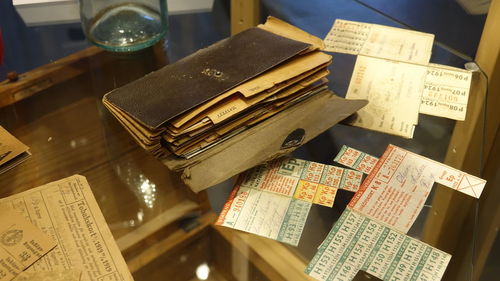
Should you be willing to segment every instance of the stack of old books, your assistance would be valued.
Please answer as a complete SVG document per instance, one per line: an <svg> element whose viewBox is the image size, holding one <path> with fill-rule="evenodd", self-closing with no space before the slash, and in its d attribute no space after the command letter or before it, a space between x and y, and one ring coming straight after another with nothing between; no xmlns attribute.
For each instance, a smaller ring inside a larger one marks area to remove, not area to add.
<svg viewBox="0 0 500 281"><path fill-rule="evenodd" d="M191 158L211 148L286 109L300 104L300 102L326 89L327 66L331 63L331 56L320 51L323 43L320 39L275 18L269 18L265 24L248 30L214 44L123 87L106 94L103 99L105 105L143 148L160 158L173 154L183 158Z"/></svg>

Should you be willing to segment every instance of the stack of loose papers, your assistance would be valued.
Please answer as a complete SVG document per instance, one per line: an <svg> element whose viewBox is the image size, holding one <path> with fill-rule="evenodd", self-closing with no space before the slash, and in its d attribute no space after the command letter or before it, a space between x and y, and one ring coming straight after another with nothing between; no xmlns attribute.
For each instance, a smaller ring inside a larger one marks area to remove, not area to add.
<svg viewBox="0 0 500 281"><path fill-rule="evenodd" d="M5 198L0 199L0 257L0 281L9 280L24 270L18 280L30 280L34 275L40 280L74 280L89 281L100 280L129 281L133 279L100 210L89 186L85 178L81 176L73 176L54 182ZM31 227L23 224L21 220L4 212L5 207L19 216L26 218ZM20 264L14 267L16 258ZM10 275L2 277L2 273ZM27 248L23 251L21 245Z"/></svg>
<svg viewBox="0 0 500 281"><path fill-rule="evenodd" d="M5 172L11 169L17 165L25 161L31 154L28 147L13 136L7 131L2 127L0 125L0 174Z"/></svg>
<svg viewBox="0 0 500 281"><path fill-rule="evenodd" d="M103 100L104 104L134 137L140 145L157 157L161 157L171 153L186 158L191 158L230 138L288 108L297 105L302 101L326 89L327 66L331 63L332 57L320 51L323 45L320 39L274 18L270 18L265 24L240 33L199 51L175 63L123 87L106 94Z"/></svg>
<svg viewBox="0 0 500 281"><path fill-rule="evenodd" d="M418 115L421 113L459 120L465 119L471 79L471 72L457 68L429 63L433 42L435 36L431 34L379 25L337 19L324 41L328 51L358 55L346 97L350 99L369 99L369 104L358 112L358 117L351 124L364 128L401 136L412 139L415 127L418 123Z"/></svg>
<svg viewBox="0 0 500 281"><path fill-rule="evenodd" d="M360 269L384 280L440 280L451 257L450 255L406 235L422 208L434 183L437 182L478 199L486 181L390 144L383 156L379 159L343 213L319 248L317 253L304 272L320 280L351 280ZM335 160L348 165L362 162L368 155L344 146Z"/></svg>
<svg viewBox="0 0 500 281"><path fill-rule="evenodd" d="M240 175L237 183L225 205L218 219L216 224L252 233L297 246L312 203L330 207L333 206L338 188L356 192L361 184L362 173L357 171L294 158L284 158L271 161L265 165L258 166Z"/></svg>

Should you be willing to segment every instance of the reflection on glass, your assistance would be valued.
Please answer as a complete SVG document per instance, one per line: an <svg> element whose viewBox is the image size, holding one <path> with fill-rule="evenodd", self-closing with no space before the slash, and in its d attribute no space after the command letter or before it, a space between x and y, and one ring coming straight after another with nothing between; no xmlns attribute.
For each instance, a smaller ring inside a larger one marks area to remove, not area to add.
<svg viewBox="0 0 500 281"><path fill-rule="evenodd" d="M199 280L207 280L210 272L210 269L206 262L198 266L196 270L196 275Z"/></svg>
<svg viewBox="0 0 500 281"><path fill-rule="evenodd" d="M74 149L78 147L87 145L88 143L88 139L84 137L77 139L70 140L70 147ZM52 137L49 137L48 141L51 141L52 139Z"/></svg>
<svg viewBox="0 0 500 281"><path fill-rule="evenodd" d="M115 165L115 170L120 179L122 179L131 190L135 193L139 200L143 202L147 208L151 209L154 208L157 197L157 193L156 184L149 179L131 162L127 162L125 165L128 167L123 167L120 165ZM137 217L140 223L145 212L141 210Z"/></svg>
<svg viewBox="0 0 500 281"><path fill-rule="evenodd" d="M142 183L139 188L140 193L141 192L143 199L145 203L148 208L153 208L154 204L154 202L156 199L156 185L146 178L141 174L140 177L140 181L141 179Z"/></svg>

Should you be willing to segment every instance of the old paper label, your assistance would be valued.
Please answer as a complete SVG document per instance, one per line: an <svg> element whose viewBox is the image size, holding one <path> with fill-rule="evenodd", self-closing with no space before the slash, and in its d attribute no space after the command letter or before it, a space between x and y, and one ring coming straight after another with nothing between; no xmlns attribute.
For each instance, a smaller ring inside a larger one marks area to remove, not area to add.
<svg viewBox="0 0 500 281"><path fill-rule="evenodd" d="M133 279L107 225L88 184L84 177L75 175L62 180L50 183L0 200L0 205L11 207L31 220L31 222L57 242L57 246L50 252L37 261L27 270L40 271L68 270L73 269L82 271L81 281L88 281L99 280L106 281L129 280Z"/></svg>
<svg viewBox="0 0 500 281"><path fill-rule="evenodd" d="M433 34L419 32L398 28L380 25L337 19L324 40L326 47L325 51L337 52L358 55L362 55L424 65L428 64L430 59L434 38Z"/></svg>
<svg viewBox="0 0 500 281"><path fill-rule="evenodd" d="M427 68L424 66L393 61L363 56L358 56L356 62L352 77L346 96L347 99L365 99L369 100L369 104L357 112L358 118L351 124L364 128L401 136L407 138L412 138L414 130L414 126L418 123L418 118L419 110Z"/></svg>
<svg viewBox="0 0 500 281"><path fill-rule="evenodd" d="M45 234L24 217L9 207L4 205L0 205L0 248L3 248L0 252L0 280L9 280L19 273L19 270L23 270L39 259L56 246L56 242L51 238ZM8 264L12 264L10 270Z"/></svg>
<svg viewBox="0 0 500 281"><path fill-rule="evenodd" d="M305 271L309 275L319 280L343 281L352 280L359 270L365 271L383 280L440 280L451 258L450 255L424 243L392 229L385 225L347 208L332 229Z"/></svg>
<svg viewBox="0 0 500 281"><path fill-rule="evenodd" d="M420 113L449 118L456 120L465 120L466 113L472 77L472 73L466 70L437 64L429 64L425 81L420 108Z"/></svg>
<svg viewBox="0 0 500 281"><path fill-rule="evenodd" d="M375 165L378 161L378 158L363 152L347 146L343 145L337 156L334 159L334 161L341 164L366 174L370 174Z"/></svg>
<svg viewBox="0 0 500 281"><path fill-rule="evenodd" d="M0 173L4 172L9 169L18 164L24 160L30 155L28 151L29 148L13 136L0 125Z"/></svg>

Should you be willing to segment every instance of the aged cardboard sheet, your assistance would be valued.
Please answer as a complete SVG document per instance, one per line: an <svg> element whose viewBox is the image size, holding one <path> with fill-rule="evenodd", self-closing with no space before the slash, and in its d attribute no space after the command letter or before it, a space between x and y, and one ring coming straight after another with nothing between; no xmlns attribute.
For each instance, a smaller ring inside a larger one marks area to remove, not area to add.
<svg viewBox="0 0 500 281"><path fill-rule="evenodd" d="M449 118L456 120L465 120L466 113L472 77L472 73L466 70L437 64L429 64L425 81L420 108L420 113Z"/></svg>
<svg viewBox="0 0 500 281"><path fill-rule="evenodd" d="M89 281L100 280L104 281L133 280L125 262L117 246L87 182L83 176L76 175L54 182L5 198L0 199L0 206L13 208L17 212L21 213L42 231L57 242L57 246L51 251L33 264L27 271L34 272L77 270L82 272L81 281Z"/></svg>
<svg viewBox="0 0 500 281"><path fill-rule="evenodd" d="M404 234L348 208L347 207L332 229L305 271L309 275L319 280L343 281L352 280L359 270L365 271L383 280L424 280L428 281L441 279L450 260L450 255Z"/></svg>
<svg viewBox="0 0 500 281"><path fill-rule="evenodd" d="M31 155L29 151L29 147L24 144L17 139L1 126L0 127L0 174L3 173L24 161Z"/></svg>
<svg viewBox="0 0 500 281"><path fill-rule="evenodd" d="M324 40L326 47L325 51L337 52L358 55L362 55L387 59L423 65L427 65L430 59L434 38L433 34L419 32L398 28L380 25L337 19Z"/></svg>
<svg viewBox="0 0 500 281"><path fill-rule="evenodd" d="M39 259L56 246L56 242L51 238L45 234L39 229L19 213L8 206L0 205L0 280L5 281L12 279Z"/></svg>
<svg viewBox="0 0 500 281"><path fill-rule="evenodd" d="M401 136L407 138L412 138L415 126L418 122L419 109L427 70L426 66L399 62L364 56L358 56L346 96L347 99L365 99L369 100L369 104L357 112L358 116L353 122L353 125L368 129Z"/></svg>

